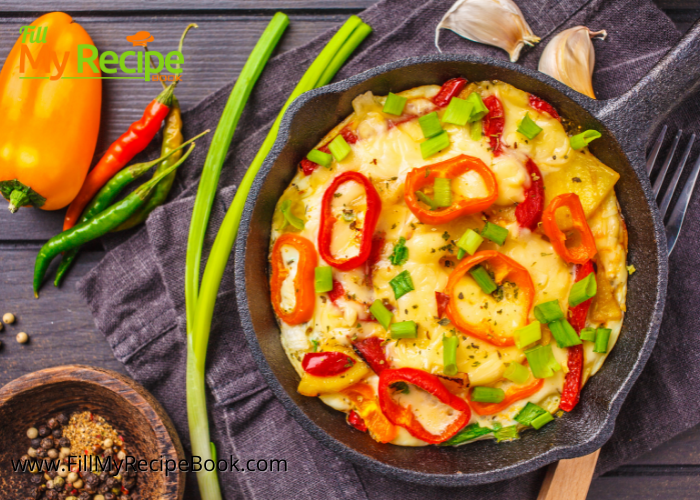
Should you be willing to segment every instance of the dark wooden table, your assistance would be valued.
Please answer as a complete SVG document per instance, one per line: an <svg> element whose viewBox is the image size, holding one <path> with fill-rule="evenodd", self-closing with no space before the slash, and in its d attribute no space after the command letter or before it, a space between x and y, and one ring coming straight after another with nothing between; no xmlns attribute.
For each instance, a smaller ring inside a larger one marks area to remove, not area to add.
<svg viewBox="0 0 700 500"><path fill-rule="evenodd" d="M278 50L285 51L304 43L320 32L371 5L375 0L208 0L199 2L127 0L106 2L102 0L0 0L0 65L4 60L18 35L18 27L49 11L62 10L71 14L88 30L98 47L123 46L125 36L145 29L154 35L153 50L167 51L176 45L183 27L189 22L197 22L202 29L190 33L187 42L188 64L185 72L198 75L177 91L184 110L237 76L256 40L274 11L283 10L289 14L292 22ZM23 209L11 216L4 208L0 209L0 314L10 311L18 317L17 323L0 333L0 386L23 374L47 367L72 363L83 363L125 372L96 328L89 311L74 289L76 281L101 259L103 252L97 247L83 254L61 289L45 285L40 301L34 300L31 289L32 272L35 255L43 242L60 231L64 213ZM700 498L700 426L686 432L642 457L594 481L589 494L589 499ZM151 86L135 86L123 80L104 81L102 126L97 151L103 151L141 112L154 93ZM700 15L700 0L655 0L683 31ZM18 345L13 338L18 331L26 331L32 338L28 345Z"/></svg>

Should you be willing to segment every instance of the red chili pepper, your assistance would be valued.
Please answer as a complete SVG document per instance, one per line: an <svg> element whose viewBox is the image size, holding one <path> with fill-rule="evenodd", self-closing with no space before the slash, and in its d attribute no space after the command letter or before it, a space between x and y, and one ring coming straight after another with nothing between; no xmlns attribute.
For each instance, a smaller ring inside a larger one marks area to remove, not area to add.
<svg viewBox="0 0 700 500"><path fill-rule="evenodd" d="M534 230L541 220L545 200L543 178L539 169L532 159L527 159L526 168L531 179L530 187L525 192L525 200L516 206L515 213L516 219L521 227Z"/></svg>
<svg viewBox="0 0 700 500"><path fill-rule="evenodd" d="M382 371L379 382L378 391L380 406L383 413L394 425L398 425L407 429L411 435L428 443L437 444L448 440L463 428L469 421L471 417L471 409L465 400L453 394L445 387L437 376L415 368L402 368L400 369L389 369ZM397 382L406 382L416 386L435 396L438 400L460 413L445 429L441 434L437 435L428 432L416 418L410 407L404 407L400 405L393 399L391 385Z"/></svg>
<svg viewBox="0 0 700 500"><path fill-rule="evenodd" d="M348 413L347 420L348 424L358 430L362 432L367 432L368 429L367 426L360 415L354 410L352 410Z"/></svg>
<svg viewBox="0 0 700 500"><path fill-rule="evenodd" d="M174 84L172 84L164 90L146 108L141 119L131 124L128 130L113 142L97 164L88 174L78 194L69 207L65 216L63 230L68 230L78 223L84 209L102 187L137 154L145 149L160 129L162 124L169 112L173 94Z"/></svg>
<svg viewBox="0 0 700 500"><path fill-rule="evenodd" d="M367 279L367 284L371 286L372 284L372 274L373 268L380 259L381 261L381 254L384 246L385 240L384 233L381 233L374 236L372 240L372 245L369 257L365 263L365 275Z"/></svg>
<svg viewBox="0 0 700 500"><path fill-rule="evenodd" d="M465 78L457 77L449 80L442 85L441 89L433 99L433 103L440 108L447 106L452 98L458 95L468 82Z"/></svg>
<svg viewBox="0 0 700 500"><path fill-rule="evenodd" d="M355 361L350 357L343 353L334 351L326 352L306 353L303 359L302 364L303 369L311 375L322 377L328 377L338 375L348 370L354 365Z"/></svg>
<svg viewBox="0 0 700 500"><path fill-rule="evenodd" d="M348 271L356 268L366 262L370 255L372 247L372 239L381 211L381 200L376 190L370 181L359 172L347 171L337 176L325 192L322 200L321 217L318 241L319 250L322 258L333 267L341 271ZM365 188L366 210L363 226L361 230L360 247L357 255L349 258L335 258L331 252L331 245L333 230L336 219L332 213L332 201L337 190L342 184L352 181L357 182Z"/></svg>
<svg viewBox="0 0 700 500"><path fill-rule="evenodd" d="M328 292L328 296L333 303L337 305L337 301L345 295L345 291L343 285L338 281L334 279L333 282L333 289Z"/></svg>
<svg viewBox="0 0 700 500"><path fill-rule="evenodd" d="M569 263L583 264L594 257L597 251L594 237L587 222L585 214L578 195L571 193L565 193L555 197L544 211L542 217L543 228L557 254ZM560 207L567 207L571 216L572 228L580 234L580 242L574 247L566 246L567 235L557 226L556 213Z"/></svg>
<svg viewBox="0 0 700 500"><path fill-rule="evenodd" d="M444 315L449 303L450 298L447 294L440 292L435 292L437 307L438 318L442 318Z"/></svg>
<svg viewBox="0 0 700 500"><path fill-rule="evenodd" d="M505 119L503 107L501 102L494 94L484 99L484 105L490 110L483 119L483 126L484 134L490 139L490 145L494 156L499 156L502 152L501 137L504 129Z"/></svg>
<svg viewBox="0 0 700 500"><path fill-rule="evenodd" d="M309 321L313 315L316 300L314 283L315 277L315 269L318 262L315 247L311 241L295 233L284 233L276 241L273 247L271 259L272 275L270 281L272 305L279 318L289 325L296 325ZM294 279L295 299L294 310L286 311L281 304L282 285L289 274L289 269L285 266L282 255L282 248L286 244L296 249L299 253L299 260L297 264L297 272Z"/></svg>
<svg viewBox="0 0 700 500"><path fill-rule="evenodd" d="M348 144L354 144L358 141L358 137L357 136L351 129L346 126L346 127L341 130L340 134L345 140Z"/></svg>
<svg viewBox="0 0 700 500"><path fill-rule="evenodd" d="M569 322L578 334L585 327L586 319L593 299L589 299L584 302L576 306L569 309L568 314ZM574 282L578 282L595 271L591 259L584 264L576 264L574 267Z"/></svg>
<svg viewBox="0 0 700 500"><path fill-rule="evenodd" d="M123 486L121 486L121 492L126 495L128 495L129 494L129 490L127 489Z"/></svg>
<svg viewBox="0 0 700 500"><path fill-rule="evenodd" d="M383 340L378 337L373 336L353 342L353 348L358 354L372 369L377 374L381 374L382 371L389 368L389 365L386 359L384 350L382 346Z"/></svg>
<svg viewBox="0 0 700 500"><path fill-rule="evenodd" d="M554 107L547 102L540 98L530 93L529 98L529 106L538 111L547 113L555 119L560 120L560 116Z"/></svg>
<svg viewBox="0 0 700 500"><path fill-rule="evenodd" d="M306 176L311 175L320 165L312 161L305 157L300 163L300 166L303 172ZM319 151L326 153L331 153L327 145L325 145L318 148Z"/></svg>

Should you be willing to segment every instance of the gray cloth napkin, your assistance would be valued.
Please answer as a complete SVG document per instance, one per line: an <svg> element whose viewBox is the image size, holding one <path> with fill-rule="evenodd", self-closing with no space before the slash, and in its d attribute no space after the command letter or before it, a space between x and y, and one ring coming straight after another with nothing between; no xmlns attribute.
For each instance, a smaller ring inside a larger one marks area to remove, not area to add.
<svg viewBox="0 0 700 500"><path fill-rule="evenodd" d="M250 459L287 459L287 473L233 472L219 474L227 499L367 499L428 500L457 495L461 498L534 499L544 476L544 469L509 481L468 488L432 488L388 479L341 460L305 432L283 409L259 374L242 333L235 304L233 271L230 264L219 293L210 343L207 376L213 439L220 457L233 456L243 463ZM144 227L132 234L109 237L104 243L110 252L77 286L88 303L98 327L130 374L157 397L174 421L186 449L189 445L185 399L185 338L184 275L186 240L197 184L211 135L200 141L191 159L180 169L170 202L154 211ZM700 256L696 242L700 227L700 199L696 196L671 263L670 290L661 335L649 362L621 410L614 435L603 449L596 473L603 473L649 450L678 433L700 422L700 391L694 381L700 379L700 350L693 334L700 329L700 318L697 314ZM607 1L603 0L518 0L525 16L542 43L533 49L525 48L520 63L534 69L545 44L560 30L580 24L609 31L607 41L595 41L597 62L593 84L601 100L622 94L650 69L680 37L672 22L648 0ZM228 154L212 215L205 254L242 177L275 116L300 76L330 37L330 31L306 45L274 58L265 70L245 110ZM388 61L435 52L432 31L453 0L412 1L384 0L361 14L375 31L340 73L336 81ZM185 137L216 126L231 88L227 85L184 115ZM445 52L477 54L506 59L504 51L470 42L444 30L441 45ZM676 112L670 126L699 131L700 98L694 97ZM194 476L189 474L186 498L198 498ZM143 155L156 157L157 144Z"/></svg>

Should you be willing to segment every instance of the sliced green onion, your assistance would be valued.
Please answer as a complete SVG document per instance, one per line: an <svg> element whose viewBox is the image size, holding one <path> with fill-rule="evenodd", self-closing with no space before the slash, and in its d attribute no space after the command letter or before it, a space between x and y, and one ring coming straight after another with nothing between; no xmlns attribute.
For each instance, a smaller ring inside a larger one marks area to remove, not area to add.
<svg viewBox="0 0 700 500"><path fill-rule="evenodd" d="M388 330L392 319L393 315L384 305L381 300L378 299L374 301L369 310L373 317L383 326L385 330Z"/></svg>
<svg viewBox="0 0 700 500"><path fill-rule="evenodd" d="M339 134L329 143L328 147L336 161L340 162L348 156L351 152L351 148L342 135Z"/></svg>
<svg viewBox="0 0 700 500"><path fill-rule="evenodd" d="M497 288L497 286L492 279L486 270L480 265L478 265L469 270L470 274L477 283L486 294L490 294L494 292Z"/></svg>
<svg viewBox="0 0 700 500"><path fill-rule="evenodd" d="M407 99L406 97L403 97L390 92L387 97L383 109L384 113L390 114L398 116L402 115Z"/></svg>
<svg viewBox="0 0 700 500"><path fill-rule="evenodd" d="M515 330L514 335L516 346L521 349L541 339L541 323L536 320L526 326L519 329Z"/></svg>
<svg viewBox="0 0 700 500"><path fill-rule="evenodd" d="M308 153L306 158L311 161L327 168L331 165L333 157L331 154L325 153L317 149L313 149Z"/></svg>
<svg viewBox="0 0 700 500"><path fill-rule="evenodd" d="M291 200L287 199L281 203L280 208L285 220L285 225L288 223L295 228L299 230L304 229L305 225L304 221L293 214L291 210Z"/></svg>
<svg viewBox="0 0 700 500"><path fill-rule="evenodd" d="M448 376L454 376L458 372L456 360L456 353L459 342L458 336L453 336L449 337L443 336L443 373Z"/></svg>
<svg viewBox="0 0 700 500"><path fill-rule="evenodd" d="M467 100L472 106L471 113L469 119L470 123L476 122L480 120L488 114L489 110L485 105L479 93L473 92L468 96Z"/></svg>
<svg viewBox="0 0 700 500"><path fill-rule="evenodd" d="M548 412L544 409L534 403L528 402L524 408L514 417L514 420L521 424L526 426L530 426L535 419Z"/></svg>
<svg viewBox="0 0 700 500"><path fill-rule="evenodd" d="M423 159L426 159L432 156L449 147L450 143L450 139L448 134L445 130L437 135L421 143L420 146Z"/></svg>
<svg viewBox="0 0 700 500"><path fill-rule="evenodd" d="M312 339L311 342L313 346L312 351L313 352L318 352L319 343L318 340Z"/></svg>
<svg viewBox="0 0 700 500"><path fill-rule="evenodd" d="M522 385L528 380L529 376L529 371L526 367L521 364L517 362L510 362L503 375L504 378L518 385Z"/></svg>
<svg viewBox="0 0 700 500"><path fill-rule="evenodd" d="M437 207L448 207L452 205L451 179L447 178L442 178L438 177L440 178L435 178L434 187L434 202Z"/></svg>
<svg viewBox="0 0 700 500"><path fill-rule="evenodd" d="M582 340L594 342L596 338L596 330L593 328L588 327L590 328L585 328L581 330L580 337Z"/></svg>
<svg viewBox="0 0 700 500"><path fill-rule="evenodd" d="M574 307L590 299L596 295L597 291L597 284L594 273L590 273L586 277L575 283L571 288L568 301L570 306Z"/></svg>
<svg viewBox="0 0 700 500"><path fill-rule="evenodd" d="M531 424L534 429L538 430L545 425L550 422L554 420L554 418L551 413L545 412L533 420Z"/></svg>
<svg viewBox="0 0 700 500"><path fill-rule="evenodd" d="M418 118L418 122L422 130L423 134L426 139L433 137L441 133L443 130L438 117L437 112L433 112L422 116Z"/></svg>
<svg viewBox="0 0 700 500"><path fill-rule="evenodd" d="M470 136L471 140L476 141L480 141L482 137L482 131L483 125L481 119L472 123L470 127Z"/></svg>
<svg viewBox="0 0 700 500"><path fill-rule="evenodd" d="M565 319L561 319L550 323L548 325L552 334L560 348L569 347L576 345L580 345L582 342L569 322Z"/></svg>
<svg viewBox="0 0 700 500"><path fill-rule="evenodd" d="M402 322L392 323L390 327L391 338L396 339L412 338L416 338L417 334L417 324L413 321L404 321Z"/></svg>
<svg viewBox="0 0 700 500"><path fill-rule="evenodd" d="M492 433L494 430L487 427L482 427L477 423L472 423L463 428L461 431L447 441L439 445L442 446L456 446L473 440L479 437Z"/></svg>
<svg viewBox="0 0 700 500"><path fill-rule="evenodd" d="M540 323L547 324L557 320L564 319L564 314L559 304L559 300L554 300L536 305L534 309L534 315Z"/></svg>
<svg viewBox="0 0 700 500"><path fill-rule="evenodd" d="M315 267L315 289L316 293L322 293L331 291L333 288L333 279L332 268L329 266L324 266L320 267Z"/></svg>
<svg viewBox="0 0 700 500"><path fill-rule="evenodd" d="M415 289L409 272L406 270L400 273L395 277L389 281L389 283L393 290L395 295L395 298L398 299L407 293Z"/></svg>
<svg viewBox="0 0 700 500"><path fill-rule="evenodd" d="M430 210L434 210L438 207L437 206L434 200L421 191L417 191L416 194L419 200L424 203L430 207Z"/></svg>
<svg viewBox="0 0 700 500"><path fill-rule="evenodd" d="M503 245L508 235L508 229L498 225L487 221L481 233L482 236L498 244L499 245Z"/></svg>
<svg viewBox="0 0 700 500"><path fill-rule="evenodd" d="M519 437L516 425L510 426L504 427L494 432L494 436L499 443L503 441L510 440L518 439Z"/></svg>
<svg viewBox="0 0 700 500"><path fill-rule="evenodd" d="M599 131L593 130L587 130L579 134L575 135L570 138L570 144L573 150L579 150L587 146L591 142L596 139L602 136Z"/></svg>
<svg viewBox="0 0 700 500"><path fill-rule="evenodd" d="M442 118L442 123L449 123L461 126L465 126L470 118L473 105L474 104L466 100L455 97L453 97L447 107Z"/></svg>
<svg viewBox="0 0 700 500"><path fill-rule="evenodd" d="M553 376L554 372L559 371L561 366L554 357L551 345L539 345L526 351L525 354L529 364L531 372L535 378L543 379Z"/></svg>
<svg viewBox="0 0 700 500"><path fill-rule="evenodd" d="M404 237L400 237L398 241L394 246L392 254L389 258L390 262L394 265L398 266L404 264L408 260L409 252L408 248L405 246L406 240Z"/></svg>
<svg viewBox="0 0 700 500"><path fill-rule="evenodd" d="M464 252L468 253L469 255L473 255L481 244L483 242L484 238L475 231L469 228L461 237L457 242L457 247ZM461 259L462 257L457 256Z"/></svg>
<svg viewBox="0 0 700 500"><path fill-rule="evenodd" d="M473 389L471 396L471 401L477 402L488 403L498 403L502 402L505 398L505 393L503 389L490 387L478 386Z"/></svg>
<svg viewBox="0 0 700 500"><path fill-rule="evenodd" d="M526 112L526 114L522 120L518 125L517 131L519 132L530 140L534 139L542 130L529 116L529 112Z"/></svg>
<svg viewBox="0 0 700 500"><path fill-rule="evenodd" d="M605 328L598 328L596 332L595 346L593 351L597 353L608 353L608 345L611 332L611 329Z"/></svg>

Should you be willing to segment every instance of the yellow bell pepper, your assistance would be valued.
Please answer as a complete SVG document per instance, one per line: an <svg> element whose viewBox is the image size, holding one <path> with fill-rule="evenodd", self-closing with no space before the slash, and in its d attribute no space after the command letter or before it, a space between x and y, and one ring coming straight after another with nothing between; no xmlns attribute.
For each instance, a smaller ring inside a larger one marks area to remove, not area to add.
<svg viewBox="0 0 700 500"><path fill-rule="evenodd" d="M365 362L358 358L356 354L350 349L339 347L334 347L334 351L344 352L356 362L350 369L338 375L325 377L317 376L312 375L306 372L303 373L297 390L301 395L313 397L323 394L339 392L353 385L361 380L371 371Z"/></svg>

